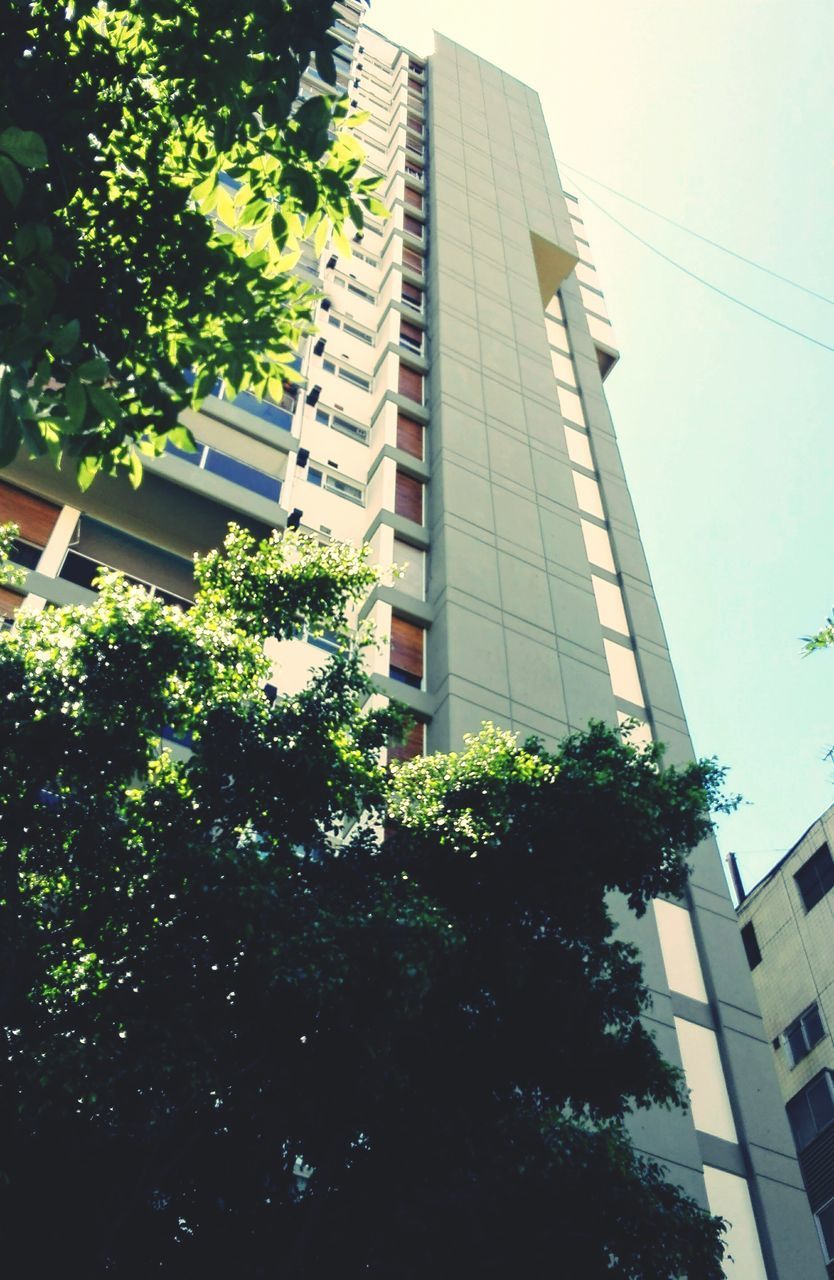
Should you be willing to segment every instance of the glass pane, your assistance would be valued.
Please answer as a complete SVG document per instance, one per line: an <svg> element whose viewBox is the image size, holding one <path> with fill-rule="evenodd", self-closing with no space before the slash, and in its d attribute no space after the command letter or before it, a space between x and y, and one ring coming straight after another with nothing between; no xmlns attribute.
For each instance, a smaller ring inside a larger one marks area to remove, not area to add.
<svg viewBox="0 0 834 1280"><path fill-rule="evenodd" d="M805 1057L808 1051L806 1047L804 1036L802 1030L801 1023L798 1021L786 1030L786 1038L793 1063L795 1064Z"/></svg>
<svg viewBox="0 0 834 1280"><path fill-rule="evenodd" d="M557 387L557 393L562 414L567 419L585 427L586 423L580 398L576 393L561 387Z"/></svg>
<svg viewBox="0 0 834 1280"><path fill-rule="evenodd" d="M826 1261L831 1261L834 1257L834 1199L815 1214L825 1248Z"/></svg>
<svg viewBox="0 0 834 1280"><path fill-rule="evenodd" d="M580 509L600 518L604 518L604 513L599 486L595 480L573 470L572 474L578 505Z"/></svg>
<svg viewBox="0 0 834 1280"><path fill-rule="evenodd" d="M568 453L571 461L590 470L594 470L594 465L590 447L589 439L584 433L565 425L564 430Z"/></svg>
<svg viewBox="0 0 834 1280"><path fill-rule="evenodd" d="M585 520L581 520L581 526L587 554L590 563L606 569L612 573L616 571L610 539L606 530Z"/></svg>
<svg viewBox="0 0 834 1280"><path fill-rule="evenodd" d="M612 689L615 696L639 706L643 706L643 695L634 655L631 649L604 638L603 645L611 679Z"/></svg>
<svg viewBox="0 0 834 1280"><path fill-rule="evenodd" d="M825 1072L820 1079L808 1086L806 1092L808 1106L817 1130L821 1130L834 1120L834 1102L829 1074Z"/></svg>
<svg viewBox="0 0 834 1280"><path fill-rule="evenodd" d="M816 1135L817 1129L804 1092L790 1101L787 1105L787 1112L797 1148L800 1152Z"/></svg>
<svg viewBox="0 0 834 1280"><path fill-rule="evenodd" d="M676 1016L674 1020L687 1085L690 1091L690 1105L694 1124L697 1129L734 1143L738 1141L715 1031Z"/></svg>
<svg viewBox="0 0 834 1280"><path fill-rule="evenodd" d="M727 1252L722 1264L727 1280L767 1280L754 1214L746 1179L734 1174L705 1165L703 1170L709 1207L712 1213L724 1217L729 1224L726 1240Z"/></svg>
<svg viewBox="0 0 834 1280"><path fill-rule="evenodd" d="M629 631L621 589L617 586L592 574L592 584L596 600L600 621L603 626L627 635Z"/></svg>
<svg viewBox="0 0 834 1280"><path fill-rule="evenodd" d="M558 351L551 350L551 358L554 374L557 378L575 388L577 384L574 366L572 359Z"/></svg>
<svg viewBox="0 0 834 1280"><path fill-rule="evenodd" d="M824 1035L824 1030L818 1007L815 1005L803 1016L803 1020L808 1046L812 1047L820 1041Z"/></svg>
<svg viewBox="0 0 834 1280"><path fill-rule="evenodd" d="M707 996L689 911L682 907L657 898L652 904L656 921L669 989L707 1004Z"/></svg>
<svg viewBox="0 0 834 1280"><path fill-rule="evenodd" d="M277 478L268 475L215 449L209 449L204 470L220 475L228 480L275 502L279 501L281 485Z"/></svg>

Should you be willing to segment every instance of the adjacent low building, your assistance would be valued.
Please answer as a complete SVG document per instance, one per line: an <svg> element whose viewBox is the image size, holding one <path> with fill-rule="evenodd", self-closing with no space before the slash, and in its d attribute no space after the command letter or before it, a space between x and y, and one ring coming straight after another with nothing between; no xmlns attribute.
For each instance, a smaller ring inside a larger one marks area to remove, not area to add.
<svg viewBox="0 0 834 1280"><path fill-rule="evenodd" d="M833 804L740 903L738 910L742 938L761 1007L765 1032L770 1040L779 1081L829 1276L834 1277L834 855L834 808Z"/></svg>

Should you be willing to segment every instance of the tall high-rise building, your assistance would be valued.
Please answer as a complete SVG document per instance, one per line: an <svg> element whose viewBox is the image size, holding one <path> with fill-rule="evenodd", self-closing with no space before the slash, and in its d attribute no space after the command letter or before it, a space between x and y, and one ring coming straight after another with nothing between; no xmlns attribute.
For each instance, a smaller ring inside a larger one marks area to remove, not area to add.
<svg viewBox="0 0 834 1280"><path fill-rule="evenodd" d="M369 117L359 131L391 217L367 222L348 259L328 249L300 266L321 290L317 335L301 354L305 389L278 402L209 396L199 413L186 414L201 450L148 461L146 478L136 494L122 481L101 476L86 496L48 465L19 459L5 474L0 513L22 525L18 556L30 568L23 608L85 600L98 563L112 565L174 597L189 598L190 555L218 543L231 517L259 531L295 523L324 537L369 542L379 562L405 564L404 576L376 590L367 608L385 642L374 658L379 690L410 705L419 723L402 752L452 748L486 719L553 742L590 719L637 720L636 735L666 742L672 762L691 758L692 750L602 384L618 358L578 204L561 186L538 96L529 87L441 36L430 58L415 55L364 25L366 4L344 1L334 7L338 84ZM683 1066L692 1094L691 1116L657 1111L634 1121L637 1147L666 1164L671 1178L732 1223L729 1274L740 1280L812 1280L825 1274L718 854L711 841L696 851L686 902L661 902L639 923L623 912L622 931L640 944L654 1001L651 1023L665 1057ZM300 638L282 646L278 685L302 680L321 653ZM312 70L304 79L305 96L327 88ZM22 597L5 591L0 606L11 613Z"/></svg>

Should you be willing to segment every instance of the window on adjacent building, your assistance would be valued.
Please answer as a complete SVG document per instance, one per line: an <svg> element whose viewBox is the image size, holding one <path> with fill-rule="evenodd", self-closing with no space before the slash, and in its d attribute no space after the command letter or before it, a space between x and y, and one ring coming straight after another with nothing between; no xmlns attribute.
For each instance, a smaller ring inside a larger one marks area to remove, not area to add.
<svg viewBox="0 0 834 1280"><path fill-rule="evenodd" d="M762 961L762 957L753 923L750 922L741 928L741 937L748 963L751 970L757 967Z"/></svg>
<svg viewBox="0 0 834 1280"><path fill-rule="evenodd" d="M802 1151L816 1136L834 1122L834 1082L829 1071L825 1069L788 1102L786 1109L798 1151Z"/></svg>
<svg viewBox="0 0 834 1280"><path fill-rule="evenodd" d="M824 1038L825 1033L818 1006L815 1002L799 1016L786 1030L784 1035L792 1060L792 1065L796 1065L809 1054L816 1044Z"/></svg>
<svg viewBox="0 0 834 1280"><path fill-rule="evenodd" d="M834 1198L815 1212L815 1219L827 1264L834 1261Z"/></svg>
<svg viewBox="0 0 834 1280"><path fill-rule="evenodd" d="M810 911L834 886L834 863L828 845L824 845L816 851L795 874L794 878L803 901L806 911Z"/></svg>

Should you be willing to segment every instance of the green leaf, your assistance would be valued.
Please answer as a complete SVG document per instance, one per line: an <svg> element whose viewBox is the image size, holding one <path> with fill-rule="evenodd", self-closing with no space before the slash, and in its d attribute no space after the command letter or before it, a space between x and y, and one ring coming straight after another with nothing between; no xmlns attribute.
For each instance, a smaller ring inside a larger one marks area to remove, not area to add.
<svg viewBox="0 0 834 1280"><path fill-rule="evenodd" d="M128 463L129 479L133 489L137 489L141 483L143 474L143 467L141 459L137 451L135 449L130 452Z"/></svg>
<svg viewBox="0 0 834 1280"><path fill-rule="evenodd" d="M50 345L53 352L58 355L67 355L77 343L80 335L80 325L78 319L73 319L59 329L51 340Z"/></svg>
<svg viewBox="0 0 834 1280"><path fill-rule="evenodd" d="M386 219L390 216L390 212L386 206L379 200L372 196L367 198L367 208L369 213L374 216Z"/></svg>
<svg viewBox="0 0 834 1280"><path fill-rule="evenodd" d="M198 448L197 444L191 431L185 426L180 424L165 433L165 440L175 447L185 452L196 452Z"/></svg>
<svg viewBox="0 0 834 1280"><path fill-rule="evenodd" d="M237 213L232 196L226 186L221 184L218 190L216 207L218 216L223 224L232 229L237 225Z"/></svg>
<svg viewBox="0 0 834 1280"><path fill-rule="evenodd" d="M99 386L93 384L86 389L91 403L104 420L118 421L122 416L122 408L113 394L109 391Z"/></svg>
<svg viewBox="0 0 834 1280"><path fill-rule="evenodd" d="M279 248L283 248L288 234L288 221L280 211L277 211L272 215L271 226L272 235Z"/></svg>
<svg viewBox="0 0 834 1280"><path fill-rule="evenodd" d="M109 371L109 362L102 357L95 357L86 361L79 366L77 371L80 377L88 381L100 381L108 375Z"/></svg>
<svg viewBox="0 0 834 1280"><path fill-rule="evenodd" d="M6 156L0 154L0 185L9 202L14 206L18 205L23 194L23 181L19 170L16 164Z"/></svg>
<svg viewBox="0 0 834 1280"><path fill-rule="evenodd" d="M284 171L284 178L289 189L301 206L304 213L311 214L315 213L319 205L319 194L316 182L311 173L296 166L287 166Z"/></svg>
<svg viewBox="0 0 834 1280"><path fill-rule="evenodd" d="M294 118L297 124L310 131L316 131L322 127L327 128L331 117L331 111L330 100L325 95L318 95L309 98L302 103L295 113Z"/></svg>
<svg viewBox="0 0 834 1280"><path fill-rule="evenodd" d="M36 233L35 224L30 223L26 223L19 228L15 235L15 246L21 258L25 259L37 251L38 245L38 238Z"/></svg>
<svg viewBox="0 0 834 1280"><path fill-rule="evenodd" d="M13 461L18 451L22 438L21 428L9 392L9 376L0 379L0 467L4 467Z"/></svg>
<svg viewBox="0 0 834 1280"><path fill-rule="evenodd" d="M217 174L213 173L194 187L191 192L191 197L198 205L202 207L204 201L208 199L214 190L217 184Z"/></svg>
<svg viewBox="0 0 834 1280"><path fill-rule="evenodd" d="M192 398L192 404L199 405L212 391L216 378L215 372L211 369L206 368L199 373L193 385Z"/></svg>
<svg viewBox="0 0 834 1280"><path fill-rule="evenodd" d="M87 394L77 371L70 379L64 391L64 403L67 415L67 423L72 434L81 430L87 410Z"/></svg>
<svg viewBox="0 0 834 1280"><path fill-rule="evenodd" d="M102 464L102 459L97 456L87 456L79 460L77 465L76 476L77 482L82 492L85 492L89 487L101 468Z"/></svg>
<svg viewBox="0 0 834 1280"><path fill-rule="evenodd" d="M10 126L0 133L0 150L10 156L17 164L26 169L36 169L48 167L48 158L45 142L39 134L33 131L26 131Z"/></svg>

